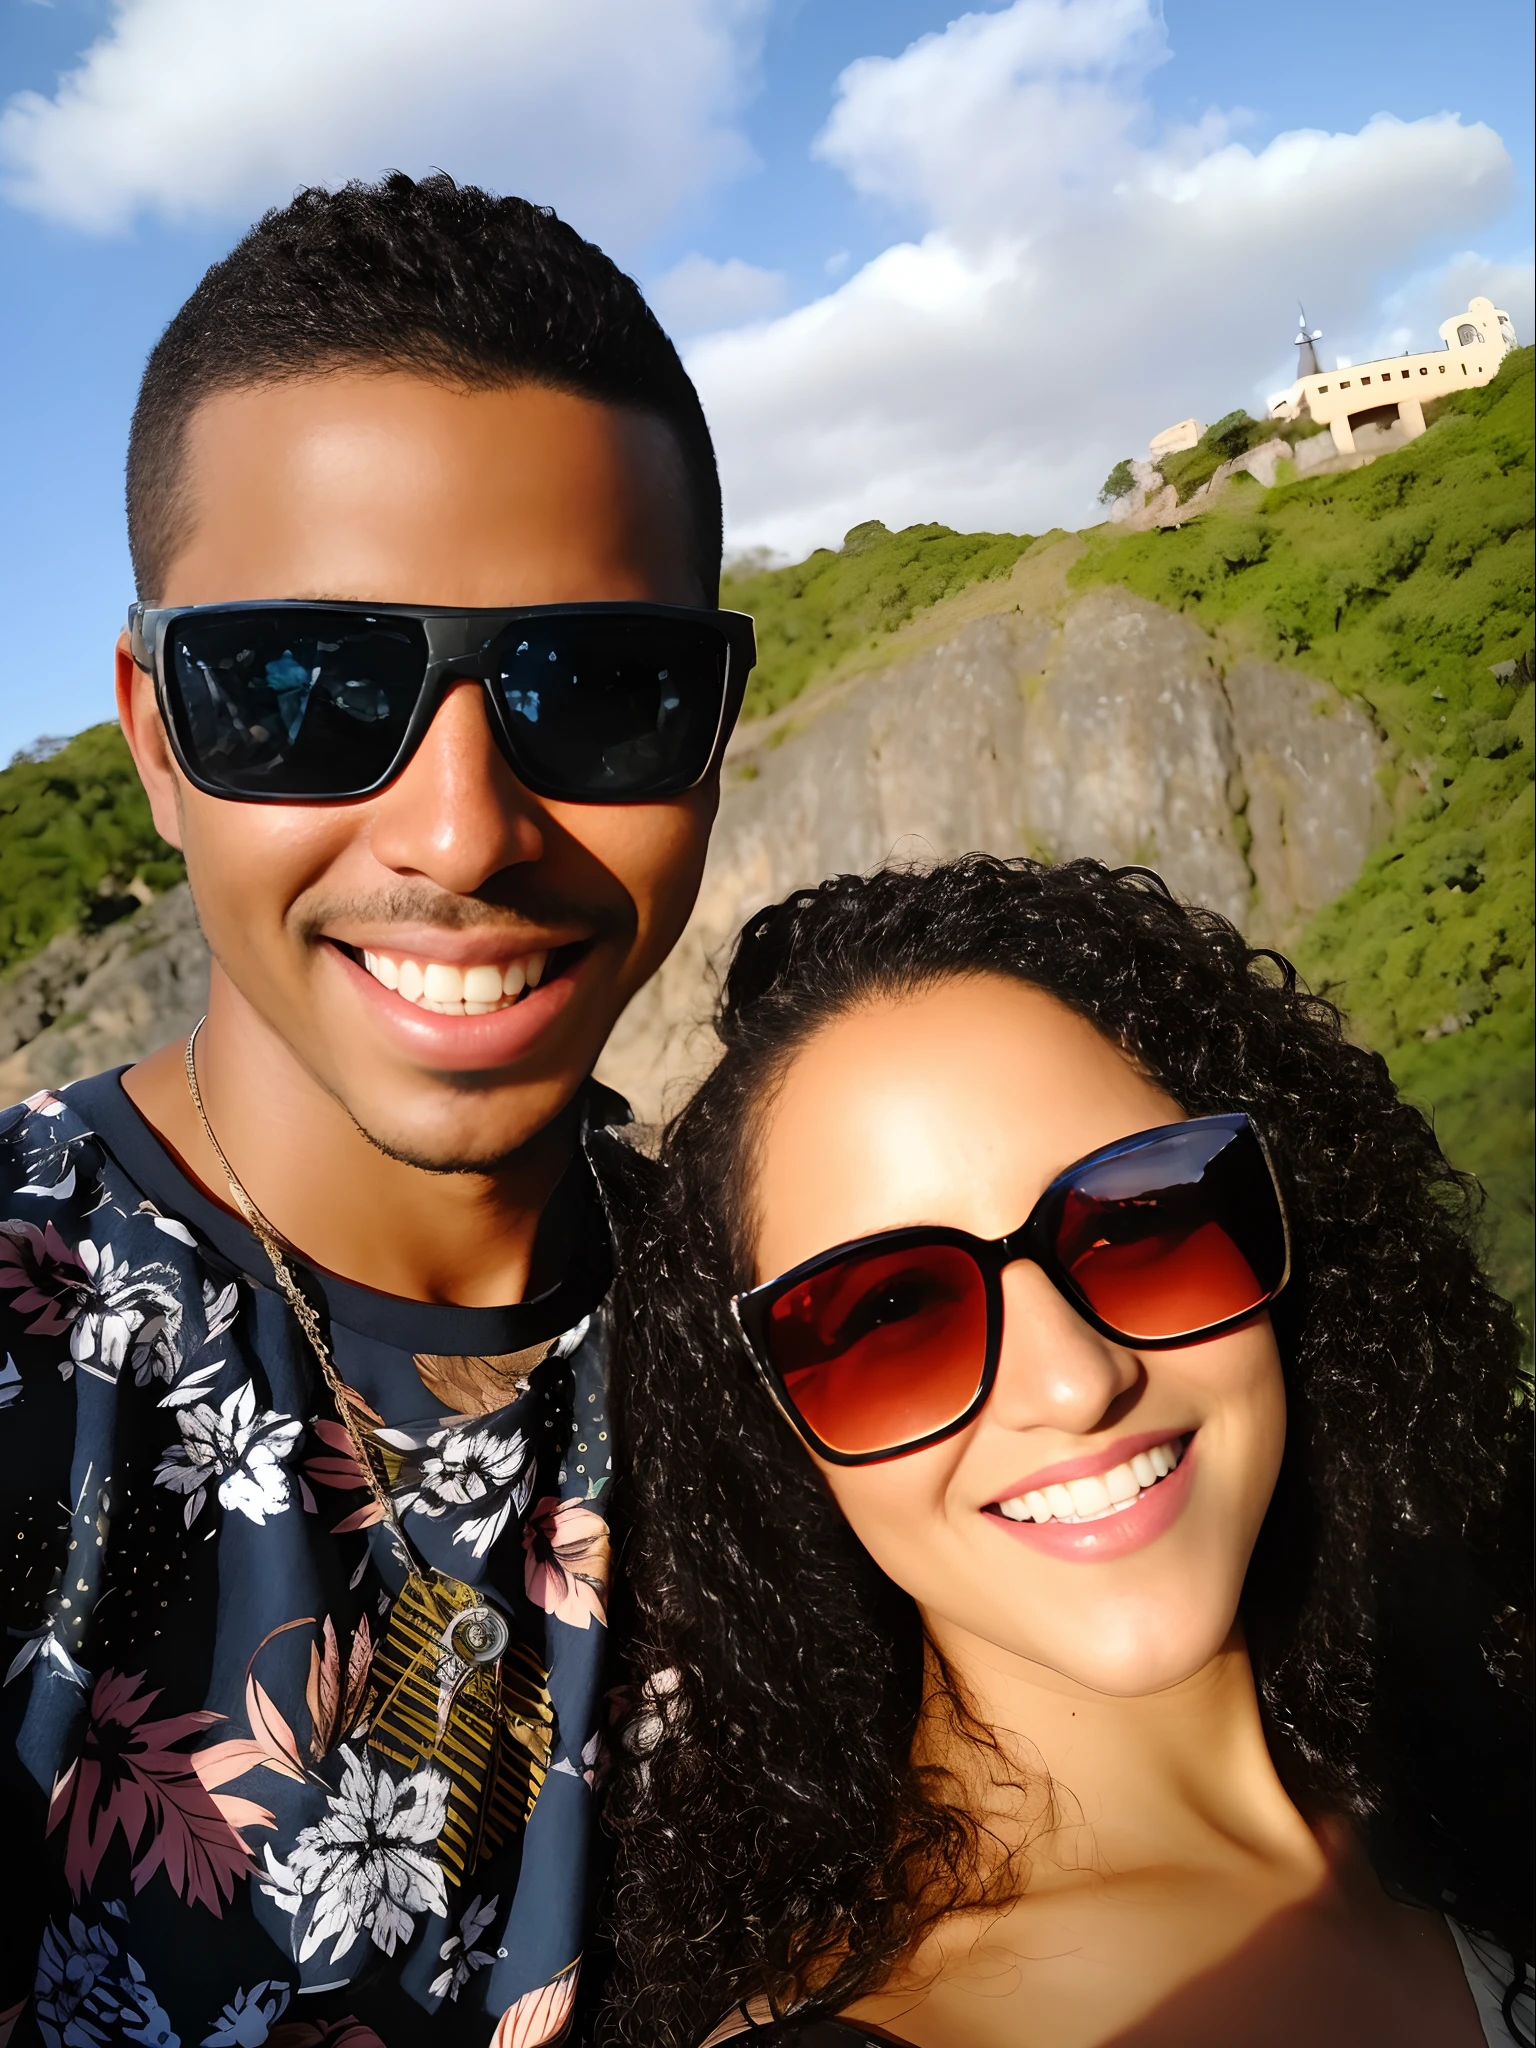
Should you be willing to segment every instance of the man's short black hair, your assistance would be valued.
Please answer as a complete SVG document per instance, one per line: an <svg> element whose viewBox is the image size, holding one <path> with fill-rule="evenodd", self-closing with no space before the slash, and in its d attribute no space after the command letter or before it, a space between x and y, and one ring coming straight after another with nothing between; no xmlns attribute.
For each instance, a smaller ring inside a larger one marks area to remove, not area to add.
<svg viewBox="0 0 1536 2048"><path fill-rule="evenodd" d="M551 211L515 197L499 198L440 173L420 181L396 172L377 183L301 191L287 207L270 211L209 271L169 325L149 357L132 422L126 470L129 541L139 597L155 602L195 515L184 481L185 434L196 407L210 395L354 365L405 370L478 389L534 384L645 412L672 429L685 467L694 522L693 551L706 599L717 594L721 549L721 498L712 441L692 381L633 280Z"/></svg>

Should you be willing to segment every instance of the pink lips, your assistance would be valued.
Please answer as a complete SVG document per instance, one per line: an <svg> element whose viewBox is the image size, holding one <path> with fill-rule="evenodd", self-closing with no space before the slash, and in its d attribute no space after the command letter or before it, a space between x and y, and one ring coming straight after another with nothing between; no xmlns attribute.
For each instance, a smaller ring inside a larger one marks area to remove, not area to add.
<svg viewBox="0 0 1536 2048"><path fill-rule="evenodd" d="M996 1514L986 1514L987 1525L1039 1552L1065 1561L1094 1562L1114 1560L1145 1547L1166 1531L1182 1512L1193 1483L1197 1437L1191 1436L1177 1468L1120 1511L1086 1522L1014 1522ZM1097 1455L1051 1467L1030 1478L1029 1489L1104 1472L1140 1451L1169 1440L1168 1431L1160 1434L1117 1440L1111 1457Z"/></svg>
<svg viewBox="0 0 1536 2048"><path fill-rule="evenodd" d="M593 955L586 953L569 968L550 977L511 1006L480 1017L443 1016L423 1009L387 989L339 947L326 948L361 999L367 1002L382 1032L413 1062L445 1072L481 1072L509 1067L524 1057L575 997L578 975Z"/></svg>

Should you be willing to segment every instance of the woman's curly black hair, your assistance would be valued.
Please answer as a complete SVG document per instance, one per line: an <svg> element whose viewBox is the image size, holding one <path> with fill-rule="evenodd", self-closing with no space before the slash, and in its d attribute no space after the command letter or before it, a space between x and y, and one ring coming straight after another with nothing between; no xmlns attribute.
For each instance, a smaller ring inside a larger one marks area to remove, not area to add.
<svg viewBox="0 0 1536 2048"><path fill-rule="evenodd" d="M617 1840L607 2038L651 2048L692 2048L734 2002L754 1994L828 2014L867 1992L946 1910L974 1901L989 1869L975 1821L909 1761L925 1675L916 1609L869 1561L750 1367L727 1303L753 1277L749 1238L753 1136L777 1079L807 1036L851 1006L981 970L1029 981L1088 1018L1191 1114L1245 1110L1265 1136L1282 1179L1293 1229L1294 1277L1274 1311L1290 1411L1283 1469L1245 1585L1243 1616L1274 1756L1298 1804L1351 1817L1388 1889L1487 1934L1520 1961L1530 1952L1531 1832L1529 1479L1518 1325L1481 1270L1473 1242L1477 1189L1445 1161L1426 1118L1399 1098L1382 1058L1349 1042L1335 1008L1304 990L1290 965L1211 912L1179 905L1145 872L972 855L933 868L838 877L759 916L742 932L717 1015L720 1062L664 1133L657 1172L636 1161L617 1312L618 1504L641 1708L628 1726L608 1806Z"/></svg>

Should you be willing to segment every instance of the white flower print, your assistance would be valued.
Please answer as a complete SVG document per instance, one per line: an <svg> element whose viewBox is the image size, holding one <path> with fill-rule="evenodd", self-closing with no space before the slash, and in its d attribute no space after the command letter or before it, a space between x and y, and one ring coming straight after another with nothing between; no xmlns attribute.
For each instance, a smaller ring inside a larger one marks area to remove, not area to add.
<svg viewBox="0 0 1536 2048"><path fill-rule="evenodd" d="M554 1359L562 1359L572 1355L584 1340L591 1325L592 1317L588 1315L559 1337L552 1346L549 1356Z"/></svg>
<svg viewBox="0 0 1536 2048"><path fill-rule="evenodd" d="M237 1990L233 1999L225 2004L210 2032L204 2036L201 2048L262 2048L268 2039L271 2027L287 2009L291 1994L289 1985L276 1979L269 1979L255 1985L250 1991Z"/></svg>
<svg viewBox="0 0 1536 2048"><path fill-rule="evenodd" d="M445 1823L450 1785L445 1773L428 1767L407 1776L397 1785L387 1770L377 1769L366 1751L360 1757L344 1744L338 1751L344 1774L323 1821L301 1830L286 1863L265 1847L266 1875L260 1887L285 1912L296 1917L307 1900L314 1901L309 1924L294 1953L301 1964L335 1936L328 1961L336 1963L365 1931L386 1956L414 1933L416 1913L448 1915L445 1879L431 1847Z"/></svg>
<svg viewBox="0 0 1536 2048"><path fill-rule="evenodd" d="M429 1987L431 1994L456 2000L475 1971L488 1966L495 1958L495 1952L478 1948L475 1944L496 1915L499 1899L495 1894L485 1903L479 1894L471 1902L461 1917L457 1934L451 1936L440 1946L439 1959L450 1966L433 1979Z"/></svg>
<svg viewBox="0 0 1536 2048"><path fill-rule="evenodd" d="M145 1384L152 1375L170 1380L179 1364L178 1342L182 1318L175 1268L158 1262L135 1267L119 1263L113 1247L82 1239L75 1252L87 1280L77 1287L71 1309L70 1353L76 1365L114 1383L126 1362L131 1362L138 1384Z"/></svg>
<svg viewBox="0 0 1536 2048"><path fill-rule="evenodd" d="M36 1657L44 1664L52 1663L67 1680L83 1688L90 1683L90 1673L72 1657L54 1632L58 1623L54 1620L44 1624L30 1633L6 1670L3 1683L9 1685Z"/></svg>
<svg viewBox="0 0 1536 2048"><path fill-rule="evenodd" d="M211 1342L226 1333L235 1322L238 1311L238 1285L233 1280L219 1290L205 1277L201 1290L207 1328L207 1340Z"/></svg>
<svg viewBox="0 0 1536 2048"><path fill-rule="evenodd" d="M533 1493L536 1474L525 1436L518 1430L504 1436L488 1429L459 1427L436 1431L427 1441L426 1453L417 1470L415 1485L397 1495L401 1509L434 1518L451 1514L457 1523L452 1541L472 1544L474 1557L484 1557L504 1530L512 1513L523 1514ZM479 1512L461 1516L456 1511L473 1504Z"/></svg>
<svg viewBox="0 0 1536 2048"><path fill-rule="evenodd" d="M189 1528L203 1506L208 1486L216 1480L219 1503L263 1525L267 1516L287 1510L291 1483L285 1463L302 1435L302 1422L274 1411L258 1411L253 1383L249 1380L215 1408L203 1401L175 1411L183 1442L169 1447L154 1474L156 1483L188 1496L184 1514Z"/></svg>

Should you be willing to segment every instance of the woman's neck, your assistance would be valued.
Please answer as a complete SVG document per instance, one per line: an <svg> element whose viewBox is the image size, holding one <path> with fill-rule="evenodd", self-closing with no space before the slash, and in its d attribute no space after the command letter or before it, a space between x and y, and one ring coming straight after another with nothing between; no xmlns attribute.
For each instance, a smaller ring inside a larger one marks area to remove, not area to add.
<svg viewBox="0 0 1536 2048"><path fill-rule="evenodd" d="M1030 1890L1081 1880L1085 1873L1225 1863L1245 1853L1273 1866L1292 1865L1299 1893L1324 1881L1330 1857L1285 1791L1267 1747L1248 1653L1237 1631L1205 1666L1172 1688L1144 1697L1102 1695L930 1615L928 1633L971 1716L997 1736L1002 1755L1026 1790L1022 1800L985 1782L998 1776L939 1699L930 1706L917 1746L920 1758L946 1766L985 1808L1002 1839L1028 1852Z"/></svg>

